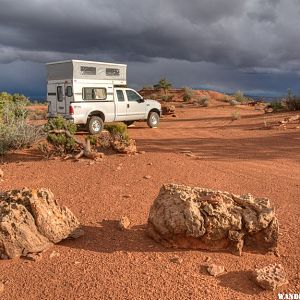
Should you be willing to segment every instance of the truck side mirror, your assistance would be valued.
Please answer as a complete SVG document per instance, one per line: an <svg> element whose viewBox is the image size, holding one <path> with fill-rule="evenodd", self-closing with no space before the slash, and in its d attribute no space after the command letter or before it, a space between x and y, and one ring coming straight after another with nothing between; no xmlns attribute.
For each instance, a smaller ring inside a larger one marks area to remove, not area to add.
<svg viewBox="0 0 300 300"><path fill-rule="evenodd" d="M138 103L142 103L145 102L144 98L141 98L137 100Z"/></svg>

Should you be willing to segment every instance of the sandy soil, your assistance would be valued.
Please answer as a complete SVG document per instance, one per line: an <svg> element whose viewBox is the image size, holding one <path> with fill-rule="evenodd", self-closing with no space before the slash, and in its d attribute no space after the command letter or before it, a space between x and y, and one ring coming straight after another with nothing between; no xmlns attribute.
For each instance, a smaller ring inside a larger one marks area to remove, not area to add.
<svg viewBox="0 0 300 300"><path fill-rule="evenodd" d="M85 236L73 241L65 241L44 252L41 260L34 262L24 260L0 261L0 280L5 282L5 290L0 299L277 299L277 292L267 292L260 289L249 279L251 269L275 262L281 263L287 271L290 284L282 290L300 294L300 228L299 224L300 214L300 130L291 125L287 130L263 129L265 125L281 119L288 114L266 116L253 108L238 108L215 104L212 108L177 108L177 118L168 117L163 119L158 129L149 129L143 122L129 128L130 135L137 140L138 149L147 153L127 157L116 155L106 156L102 162L90 165L85 159L79 162L44 160L36 153L31 151L9 155L1 167L5 174L5 180L1 183L1 190L25 187L48 187L53 191L60 203L68 206L80 219L86 232ZM238 194L247 193L269 197L275 208L280 224L280 257L249 252L245 252L240 258L227 252L185 251L164 248L145 236L145 226L149 209L162 184L171 182L229 191ZM209 277L203 267L204 260L209 256L216 263L225 266L227 273L218 277ZM125 232L118 231L116 221L122 216L128 216L132 222L132 228ZM236 110L243 117L239 120L231 121L232 115ZM170 261L175 255L184 259L180 265ZM181 150L191 150L198 157L187 157ZM53 251L59 252L59 256L49 258ZM151 179L144 179L144 175L150 175Z"/></svg>

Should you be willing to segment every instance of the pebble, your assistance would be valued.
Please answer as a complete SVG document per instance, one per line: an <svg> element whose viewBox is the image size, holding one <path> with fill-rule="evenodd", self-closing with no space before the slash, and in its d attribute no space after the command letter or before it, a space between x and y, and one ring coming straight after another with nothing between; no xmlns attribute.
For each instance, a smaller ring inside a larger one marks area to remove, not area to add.
<svg viewBox="0 0 300 300"><path fill-rule="evenodd" d="M215 276L215 277L224 273L225 271L225 267L220 265L212 264L211 264L207 266L207 271L211 276Z"/></svg>
<svg viewBox="0 0 300 300"><path fill-rule="evenodd" d="M56 251L52 251L52 252L49 257L51 258L49 259L51 259L55 257L59 257L60 255L60 253Z"/></svg>
<svg viewBox="0 0 300 300"><path fill-rule="evenodd" d="M177 256L176 256L172 258L171 257L170 261L177 264L181 264L183 261L183 259Z"/></svg>
<svg viewBox="0 0 300 300"><path fill-rule="evenodd" d="M149 175L147 175L142 178L146 179L150 179L153 178Z"/></svg>

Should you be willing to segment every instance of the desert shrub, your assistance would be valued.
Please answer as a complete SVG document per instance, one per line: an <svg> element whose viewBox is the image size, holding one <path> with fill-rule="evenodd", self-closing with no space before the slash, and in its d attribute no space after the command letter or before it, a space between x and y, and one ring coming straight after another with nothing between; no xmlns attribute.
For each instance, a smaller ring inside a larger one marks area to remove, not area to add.
<svg viewBox="0 0 300 300"><path fill-rule="evenodd" d="M164 91L165 95L167 95L167 91L172 87L172 84L169 82L168 82L166 78L162 78L158 83L154 85L154 88L160 90L158 89L162 89Z"/></svg>
<svg viewBox="0 0 300 300"><path fill-rule="evenodd" d="M6 152L20 149L25 147L29 147L43 137L43 131L41 127L39 127L27 124L27 114L25 109L18 102L10 101L3 101L1 108L0 133L0 151L1 155L5 154Z"/></svg>
<svg viewBox="0 0 300 300"><path fill-rule="evenodd" d="M22 120L26 119L27 115L26 104L26 97L22 95L17 94L11 95L5 92L1 92L3 93L0 93L0 121L3 122L7 123L18 119Z"/></svg>
<svg viewBox="0 0 300 300"><path fill-rule="evenodd" d="M247 102L247 99L244 95L242 91L237 91L234 96L236 101L240 103L244 103Z"/></svg>
<svg viewBox="0 0 300 300"><path fill-rule="evenodd" d="M274 112L282 110L285 108L282 102L280 101L274 101L270 103L269 106L269 107L273 109Z"/></svg>
<svg viewBox="0 0 300 300"><path fill-rule="evenodd" d="M196 97L193 101L194 104L199 106L203 106L205 107L209 106L210 98L209 96L200 96Z"/></svg>
<svg viewBox="0 0 300 300"><path fill-rule="evenodd" d="M45 110L37 110L33 111L29 111L28 114L28 118L31 120L47 120L47 111Z"/></svg>
<svg viewBox="0 0 300 300"><path fill-rule="evenodd" d="M300 110L300 97L289 97L286 102L286 106L289 111L295 111Z"/></svg>
<svg viewBox="0 0 300 300"><path fill-rule="evenodd" d="M192 89L188 87L184 87L183 90L184 94L183 95L183 101L186 102L190 101L192 99L193 95L193 91Z"/></svg>
<svg viewBox="0 0 300 300"><path fill-rule="evenodd" d="M236 111L232 113L231 117L232 121L241 119L241 116L239 112L237 111Z"/></svg>
<svg viewBox="0 0 300 300"><path fill-rule="evenodd" d="M126 125L127 124L121 123L113 123L111 124L106 124L104 127L104 129L108 131L114 139L115 138L121 138L122 140L127 141L129 140L128 129Z"/></svg>
<svg viewBox="0 0 300 300"><path fill-rule="evenodd" d="M44 129L47 134L47 140L54 148L56 152L61 153L69 153L73 152L76 148L76 144L74 136L76 132L77 128L75 124L65 119L61 115L55 118L49 119L47 124L45 124Z"/></svg>
<svg viewBox="0 0 300 300"><path fill-rule="evenodd" d="M172 95L163 95L162 97L161 95L161 100L167 102L171 102L173 100L174 96Z"/></svg>

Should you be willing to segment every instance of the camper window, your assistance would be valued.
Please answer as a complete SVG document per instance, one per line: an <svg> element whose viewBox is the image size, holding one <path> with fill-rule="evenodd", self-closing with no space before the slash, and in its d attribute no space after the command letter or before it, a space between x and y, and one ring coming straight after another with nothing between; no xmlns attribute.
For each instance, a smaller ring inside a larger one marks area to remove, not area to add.
<svg viewBox="0 0 300 300"><path fill-rule="evenodd" d="M81 75L96 75L96 67L93 67L81 66Z"/></svg>
<svg viewBox="0 0 300 300"><path fill-rule="evenodd" d="M63 100L63 87L61 86L57 86L57 100L60 102L64 101Z"/></svg>
<svg viewBox="0 0 300 300"><path fill-rule="evenodd" d="M72 97L73 95L72 86L67 86L66 89L65 93L67 97Z"/></svg>
<svg viewBox="0 0 300 300"><path fill-rule="evenodd" d="M120 70L115 68L106 68L106 76L119 76L120 74Z"/></svg>
<svg viewBox="0 0 300 300"><path fill-rule="evenodd" d="M106 100L107 97L107 93L106 88L83 88L83 100Z"/></svg>

